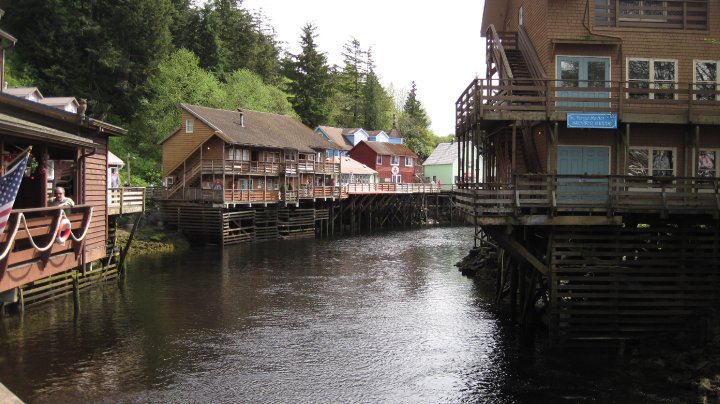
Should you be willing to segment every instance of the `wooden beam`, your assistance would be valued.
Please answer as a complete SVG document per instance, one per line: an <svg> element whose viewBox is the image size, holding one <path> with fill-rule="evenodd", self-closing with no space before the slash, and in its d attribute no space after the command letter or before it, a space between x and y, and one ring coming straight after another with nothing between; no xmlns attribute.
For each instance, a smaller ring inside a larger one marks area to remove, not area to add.
<svg viewBox="0 0 720 404"><path fill-rule="evenodd" d="M495 241L517 259L527 263L544 275L549 275L549 268L534 256L521 244L510 235L505 232L504 227L487 226L483 228Z"/></svg>

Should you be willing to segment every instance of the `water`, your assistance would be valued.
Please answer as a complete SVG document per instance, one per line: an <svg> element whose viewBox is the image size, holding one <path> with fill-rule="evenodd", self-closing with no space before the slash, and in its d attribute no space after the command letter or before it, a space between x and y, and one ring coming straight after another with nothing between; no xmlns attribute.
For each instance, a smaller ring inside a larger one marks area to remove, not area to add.
<svg viewBox="0 0 720 404"><path fill-rule="evenodd" d="M615 366L596 359L581 363L519 348L510 326L497 314L492 294L480 283L462 276L454 266L471 248L473 228L434 228L333 240L285 241L193 250L186 253L139 258L130 263L128 276L120 283L82 292L80 316L74 317L71 298L0 322L0 380L26 402L185 402L401 403L480 402L484 403L673 402L673 394L649 392Z"/></svg>

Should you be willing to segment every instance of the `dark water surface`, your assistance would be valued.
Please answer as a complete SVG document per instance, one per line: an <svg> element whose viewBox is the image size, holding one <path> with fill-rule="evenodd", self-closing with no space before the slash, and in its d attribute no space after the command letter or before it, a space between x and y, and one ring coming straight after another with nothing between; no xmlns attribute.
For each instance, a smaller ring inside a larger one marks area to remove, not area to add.
<svg viewBox="0 0 720 404"><path fill-rule="evenodd" d="M0 334L0 381L27 402L123 402L364 403L375 402L400 403L479 402L483 403L676 402L668 392L649 394L619 368L596 358L581 363L544 354L536 349L528 353L519 348L509 327L496 312L492 294L482 284L462 276L454 265L471 249L473 229L455 227L392 232L356 238L271 242L235 246L223 250L215 248L135 259L119 288L116 284L82 292L80 316L74 317L71 298L29 311L22 317L2 319Z"/></svg>

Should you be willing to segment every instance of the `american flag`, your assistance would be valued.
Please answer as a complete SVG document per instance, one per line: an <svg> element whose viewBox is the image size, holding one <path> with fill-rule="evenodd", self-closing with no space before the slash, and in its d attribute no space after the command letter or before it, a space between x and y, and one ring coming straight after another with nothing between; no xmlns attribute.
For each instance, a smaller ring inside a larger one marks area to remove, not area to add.
<svg viewBox="0 0 720 404"><path fill-rule="evenodd" d="M13 167L8 170L6 174L0 177L0 233L4 230L11 212L28 161L29 153L25 153L25 156Z"/></svg>

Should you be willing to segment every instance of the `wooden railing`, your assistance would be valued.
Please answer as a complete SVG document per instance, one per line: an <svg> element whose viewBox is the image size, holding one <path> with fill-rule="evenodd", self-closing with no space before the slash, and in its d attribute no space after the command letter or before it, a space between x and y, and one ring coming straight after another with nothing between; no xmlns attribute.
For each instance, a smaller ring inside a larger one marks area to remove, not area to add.
<svg viewBox="0 0 720 404"><path fill-rule="evenodd" d="M593 3L593 19L595 27L634 27L668 29L704 30L708 28L708 0L671 0L639 2L624 2L616 0L612 0L604 4Z"/></svg>
<svg viewBox="0 0 720 404"><path fill-rule="evenodd" d="M11 212L4 230L0 234L0 292L70 269L80 265L80 255L91 220L105 220L92 218L92 207L88 205L77 205L71 208L52 207L48 208L18 209ZM71 234L67 234L67 239L61 244L58 239L59 233L63 233L61 227L64 217L70 221Z"/></svg>
<svg viewBox="0 0 720 404"><path fill-rule="evenodd" d="M581 176L528 174L515 176L513 183L501 184L459 184L455 192L458 205L467 211L482 216L519 216L529 214L545 214L550 216L568 214L585 214L594 212L609 213L654 213L662 215L675 214L709 214L720 217L720 179L700 177L650 177L628 176Z"/></svg>
<svg viewBox="0 0 720 404"><path fill-rule="evenodd" d="M393 193L397 194L404 193L436 193L440 192L440 188L437 184L419 183L371 183L367 184L361 183L351 183L344 186L349 194L370 194L374 193L378 194L385 193Z"/></svg>
<svg viewBox="0 0 720 404"><path fill-rule="evenodd" d="M202 174L226 174L230 175L253 174L279 175L282 172L284 172L284 165L280 163L255 161L225 160L202 160Z"/></svg>
<svg viewBox="0 0 720 404"><path fill-rule="evenodd" d="M679 117L691 122L698 117L720 119L720 86L713 89L704 88L701 84L676 83L648 88L638 88L636 83L621 81L577 81L570 83L566 81L534 79L532 85L526 81L477 79L472 81L456 102L456 123L459 130L482 119L564 119L556 113L579 112L616 113L621 120L636 119L629 114Z"/></svg>
<svg viewBox="0 0 720 404"><path fill-rule="evenodd" d="M143 212L145 207L145 187L123 187L121 188L112 188L108 189L108 215L116 215Z"/></svg>

